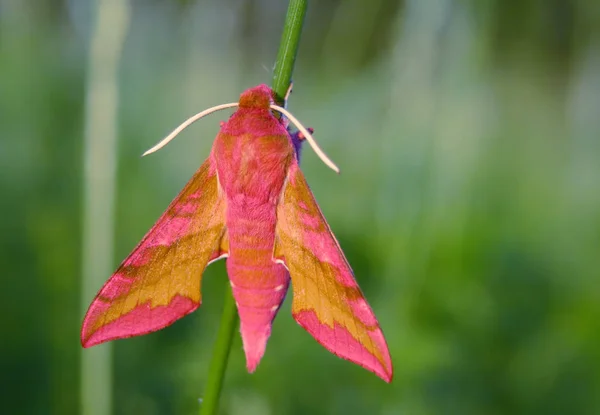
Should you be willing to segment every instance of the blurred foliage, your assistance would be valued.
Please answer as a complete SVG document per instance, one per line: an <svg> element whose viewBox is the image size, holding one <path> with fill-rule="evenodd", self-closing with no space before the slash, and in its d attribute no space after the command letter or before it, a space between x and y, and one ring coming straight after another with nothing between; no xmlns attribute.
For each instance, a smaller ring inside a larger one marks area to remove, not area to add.
<svg viewBox="0 0 600 415"><path fill-rule="evenodd" d="M311 3L295 74L291 111L314 129L322 146L344 171L339 177L330 172L307 150L302 164L313 189L386 333L396 368L392 385L326 351L292 321L289 300L277 318L264 360L254 375L247 374L239 337L234 345L223 397L223 414L599 414L600 410L600 5L596 0L495 0L375 1L339 0ZM92 10L90 2L66 1L0 0L0 175L2 224L0 257L7 284L1 292L0 393L4 414L76 414L79 410L80 263L84 81ZM235 99L243 89L269 80L287 2L271 1L136 1L121 68L116 258L125 257L207 155L220 120L213 118L199 123L158 154L140 160L139 155L192 112ZM203 282L204 303L200 310L161 332L115 343L115 414L195 414L216 332L226 276L223 263L207 269Z"/></svg>

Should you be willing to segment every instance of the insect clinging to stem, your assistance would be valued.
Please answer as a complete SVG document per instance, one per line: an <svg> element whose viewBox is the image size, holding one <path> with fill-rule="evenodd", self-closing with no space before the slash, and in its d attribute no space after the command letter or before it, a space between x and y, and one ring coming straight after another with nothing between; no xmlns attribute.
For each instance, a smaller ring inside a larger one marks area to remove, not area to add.
<svg viewBox="0 0 600 415"><path fill-rule="evenodd" d="M145 334L161 329L198 308L201 303L201 277L207 264L226 257L226 267L240 319L240 329L249 372L253 372L262 358L274 319L292 282L292 313L295 320L328 350L373 372L389 383L392 378L392 365L386 341L373 312L363 296L345 256L324 217L300 169L298 160L299 140L308 142L325 164L338 173L338 168L319 147L308 130L286 109L274 103L274 93L267 85L260 85L243 92L238 103L223 104L203 111L188 119L164 139L145 153L149 154L163 147L185 128L204 116L221 109L238 107L229 120L222 124L209 156L130 255L121 264L93 300L84 319L81 334L82 346L88 347L111 340ZM290 134L287 127L287 119L299 129L298 133ZM272 111L282 113L280 119Z"/></svg>

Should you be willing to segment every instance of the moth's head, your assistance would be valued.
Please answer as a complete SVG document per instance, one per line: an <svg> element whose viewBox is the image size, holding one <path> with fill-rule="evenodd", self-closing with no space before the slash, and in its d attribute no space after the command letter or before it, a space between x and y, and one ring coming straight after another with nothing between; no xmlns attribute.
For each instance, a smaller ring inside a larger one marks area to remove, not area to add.
<svg viewBox="0 0 600 415"><path fill-rule="evenodd" d="M274 93L272 89L264 84L262 84L247 90L241 94L239 102L239 108L247 108L266 109L270 109L270 105L274 103Z"/></svg>

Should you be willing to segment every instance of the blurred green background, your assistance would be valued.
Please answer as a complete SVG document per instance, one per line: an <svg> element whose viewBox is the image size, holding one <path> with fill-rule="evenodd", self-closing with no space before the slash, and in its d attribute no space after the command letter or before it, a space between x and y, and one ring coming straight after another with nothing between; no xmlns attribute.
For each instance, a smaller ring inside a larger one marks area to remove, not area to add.
<svg viewBox="0 0 600 415"><path fill-rule="evenodd" d="M600 414L600 2L593 0L370 0L330 0L310 3L294 77L295 89L288 106L301 121L314 128L316 139L343 171L339 177L324 167L307 146L303 163L304 172L386 334L395 367L395 379L390 386L363 369L329 354L291 319L289 296L277 319L263 360L255 374L248 375L238 334L235 339L221 404L223 414ZM90 65L89 55L97 14L94 1L0 0L0 199L3 287L0 291L0 403L4 414L81 414L80 322L93 294L145 233L208 154L224 112L199 122L161 152L142 159L138 156L191 114L220 103L235 101L243 89L269 81L288 2L271 0L177 1L138 0L131 2L122 53L117 55L118 105L99 110L116 114L116 191L92 185L86 177L86 99L90 93ZM226 278L223 262L208 268L203 281L204 304L198 311L160 332L114 343L112 389L114 414L195 414L204 388L211 351L217 332ZM86 217L94 223L94 198L114 207L114 219L100 225L110 243L107 252L85 241ZM103 274L87 293L82 278L86 268ZM95 267L93 254L83 262L85 248L109 263ZM111 168L99 167L94 177L110 179Z"/></svg>

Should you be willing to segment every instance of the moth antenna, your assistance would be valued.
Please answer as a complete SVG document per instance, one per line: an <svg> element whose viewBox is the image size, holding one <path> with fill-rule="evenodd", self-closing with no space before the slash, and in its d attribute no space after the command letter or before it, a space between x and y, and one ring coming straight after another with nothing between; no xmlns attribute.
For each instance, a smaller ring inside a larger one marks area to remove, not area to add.
<svg viewBox="0 0 600 415"><path fill-rule="evenodd" d="M314 139L309 131L288 111L284 108L274 104L271 104L270 107L286 116L299 130L303 134L305 138L322 161L329 167L337 173L341 172L332 160L328 158L328 157L318 145Z"/></svg>
<svg viewBox="0 0 600 415"><path fill-rule="evenodd" d="M142 156L145 156L152 153L157 151L162 148L166 145L173 139L182 131L190 125L197 121L205 116L217 111L238 106L239 105L236 101L235 103L230 103L218 105L207 109L189 118L181 124L166 137L158 143L153 147L146 151Z"/></svg>

